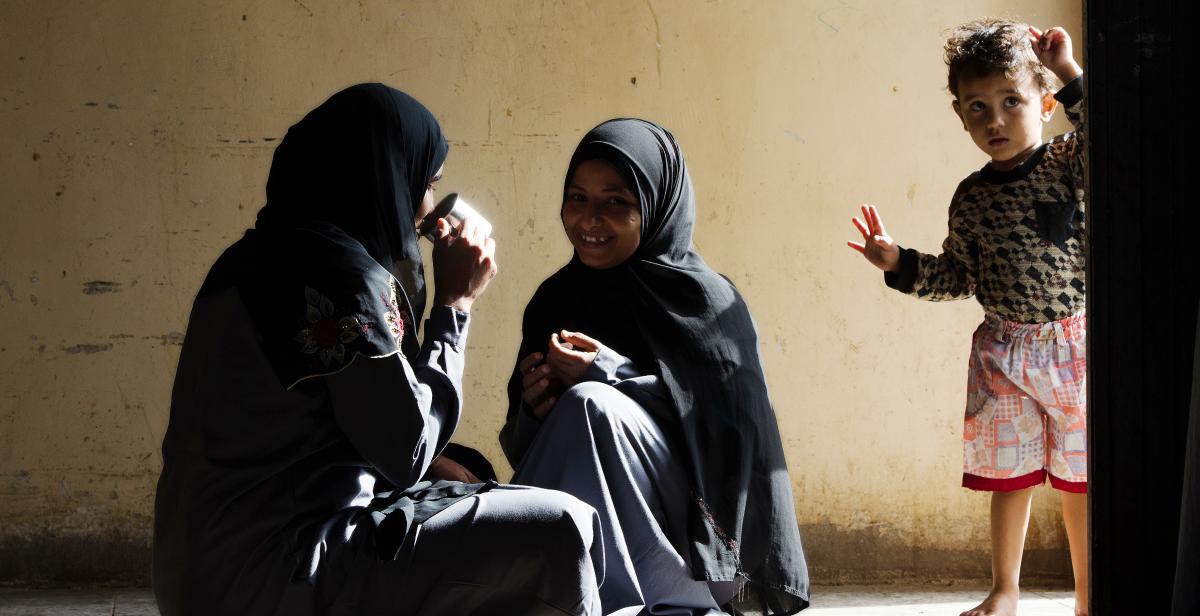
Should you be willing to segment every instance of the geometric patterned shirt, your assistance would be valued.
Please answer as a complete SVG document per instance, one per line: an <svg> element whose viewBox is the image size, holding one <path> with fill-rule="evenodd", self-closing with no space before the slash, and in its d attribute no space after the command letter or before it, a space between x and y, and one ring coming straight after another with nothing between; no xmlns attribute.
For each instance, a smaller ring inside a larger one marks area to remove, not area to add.
<svg viewBox="0 0 1200 616"><path fill-rule="evenodd" d="M1011 322L1038 323L1059 320L1084 310L1086 281L1085 271L1084 94L1081 76L1065 85L1055 96L1062 103L1075 130L1053 138L1014 170L998 171L987 165L961 182L952 199L949 210L949 231L940 255L925 254L902 248L898 272L885 272L885 283L890 287L924 300L941 301L975 297L985 310Z"/></svg>

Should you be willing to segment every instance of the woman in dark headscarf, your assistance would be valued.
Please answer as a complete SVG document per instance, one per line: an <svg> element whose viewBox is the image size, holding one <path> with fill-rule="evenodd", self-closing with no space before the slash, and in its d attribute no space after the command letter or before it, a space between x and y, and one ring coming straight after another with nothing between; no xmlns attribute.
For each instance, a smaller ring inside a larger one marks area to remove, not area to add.
<svg viewBox="0 0 1200 616"><path fill-rule="evenodd" d="M651 614L714 612L729 601L740 612L790 615L808 606L808 578L782 446L761 365L756 330L744 301L731 282L708 267L692 246L695 206L691 182L680 148L668 130L641 119L615 119L597 126L584 137L569 163L561 213L564 229L575 250L572 260L540 286L526 308L519 362L508 387L510 405L500 444L516 470L513 482L568 491L594 506L601 516L606 553L627 554L633 565L622 571L610 566L600 590L605 612L627 605L643 605Z"/></svg>
<svg viewBox="0 0 1200 616"><path fill-rule="evenodd" d="M195 300L176 376L156 503L153 583L162 614L597 614L596 580L603 568L594 511L574 498L549 491L481 483L452 461L434 462L458 423L468 311L495 273L494 243L469 220L453 233L444 220L438 220L434 250L436 292L422 343L415 336L425 291L415 222L433 209L432 191L449 148L434 117L413 98L380 84L364 84L340 91L290 129L276 150L258 223L216 261Z"/></svg>

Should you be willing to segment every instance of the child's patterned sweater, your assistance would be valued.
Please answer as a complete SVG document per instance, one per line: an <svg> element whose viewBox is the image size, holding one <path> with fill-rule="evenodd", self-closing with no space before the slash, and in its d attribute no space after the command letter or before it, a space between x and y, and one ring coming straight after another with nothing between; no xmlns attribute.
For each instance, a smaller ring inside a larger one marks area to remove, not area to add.
<svg viewBox="0 0 1200 616"><path fill-rule="evenodd" d="M887 286L929 301L961 299L974 295L985 310L1011 322L1036 323L1058 320L1083 311L1085 305L1084 158L1084 97L1082 76L1065 85L1056 95L1076 130L1059 136L1046 143L1018 167L1008 172L996 171L989 164L960 183L949 208L949 233L941 255L934 256L902 248L899 271L884 273Z"/></svg>

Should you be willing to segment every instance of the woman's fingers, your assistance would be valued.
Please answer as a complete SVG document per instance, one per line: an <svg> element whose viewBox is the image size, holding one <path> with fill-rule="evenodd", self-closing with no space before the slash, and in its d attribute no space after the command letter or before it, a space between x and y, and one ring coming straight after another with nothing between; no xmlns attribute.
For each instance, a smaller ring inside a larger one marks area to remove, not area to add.
<svg viewBox="0 0 1200 616"><path fill-rule="evenodd" d="M452 229L450 224L443 218L440 218L436 221L434 235L436 241L443 242L448 235L450 235Z"/></svg>
<svg viewBox="0 0 1200 616"><path fill-rule="evenodd" d="M550 368L548 364L542 363L522 375L523 388L528 389L539 381L547 378L550 373Z"/></svg>
<svg viewBox="0 0 1200 616"><path fill-rule="evenodd" d="M456 481L460 481L466 483L483 483L473 473L464 466L452 459L442 456L438 456L431 464L430 471L432 475L441 479Z"/></svg>
<svg viewBox="0 0 1200 616"><path fill-rule="evenodd" d="M519 364L519 369L521 373L523 389L528 389L534 384L541 380L545 379L549 374L550 370L549 366L543 361L543 353L536 352L525 357Z"/></svg>
<svg viewBox="0 0 1200 616"><path fill-rule="evenodd" d="M588 368L595 358L597 351L585 349L592 348L599 348L599 342L584 335L563 330L560 337L559 333L552 334L549 350L547 354L546 363L550 370L550 377L558 385L568 389L583 380Z"/></svg>
<svg viewBox="0 0 1200 616"><path fill-rule="evenodd" d="M468 217L460 224L458 231L458 238L465 239L472 244L475 245L479 243L476 236L476 225L472 218Z"/></svg>
<svg viewBox="0 0 1200 616"><path fill-rule="evenodd" d="M536 406L545 393L549 385L549 379L545 377L541 377L526 387L522 395L523 400L531 406Z"/></svg>
<svg viewBox="0 0 1200 616"><path fill-rule="evenodd" d="M486 260L495 261L495 254L496 244L494 239L490 237L486 237L483 241L483 258Z"/></svg>
<svg viewBox="0 0 1200 616"><path fill-rule="evenodd" d="M551 366L560 365L569 352L569 348L560 340L557 333L551 334L546 359L546 364Z"/></svg>
<svg viewBox="0 0 1200 616"><path fill-rule="evenodd" d="M550 396L532 409L533 415L538 419L544 419L553 407L557 399L552 396Z"/></svg>
<svg viewBox="0 0 1200 616"><path fill-rule="evenodd" d="M865 244L851 241L848 241L847 244L850 247L861 253L865 253Z"/></svg>
<svg viewBox="0 0 1200 616"><path fill-rule="evenodd" d="M566 355L570 351L565 351L561 354L557 353L552 353L548 356L546 364L548 371L552 373L564 374L570 372L573 365L579 363L573 355Z"/></svg>
<svg viewBox="0 0 1200 616"><path fill-rule="evenodd" d="M602 344L600 342L580 332L573 332L562 329L561 334L562 339L571 344L574 349L579 349L585 352L596 352ZM581 355L584 353L577 353Z"/></svg>
<svg viewBox="0 0 1200 616"><path fill-rule="evenodd" d="M519 362L518 367L521 374L524 375L528 373L542 361L542 353L538 352L535 352L528 355Z"/></svg>
<svg viewBox="0 0 1200 616"><path fill-rule="evenodd" d="M590 354L598 348L599 343L585 336L580 340L578 345L564 336L569 333L564 330L562 337L557 333L552 335L551 346L548 361L552 363L578 361L590 362ZM592 348L582 348L590 344Z"/></svg>
<svg viewBox="0 0 1200 616"><path fill-rule="evenodd" d="M534 352L526 356L519 361L518 366L519 371L523 374L527 373L542 360L542 353L538 352Z"/></svg>

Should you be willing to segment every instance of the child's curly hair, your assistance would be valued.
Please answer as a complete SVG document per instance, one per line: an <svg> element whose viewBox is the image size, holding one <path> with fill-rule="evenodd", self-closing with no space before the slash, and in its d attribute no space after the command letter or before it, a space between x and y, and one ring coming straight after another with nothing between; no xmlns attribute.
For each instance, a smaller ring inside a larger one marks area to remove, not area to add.
<svg viewBox="0 0 1200 616"><path fill-rule="evenodd" d="M946 63L948 67L948 89L957 98L959 81L961 77L979 78L1001 73L1010 79L1014 78L1023 70L1028 70L1042 93L1051 91L1053 86L1053 75L1043 66L1032 49L1028 25L995 18L984 18L959 25L949 32L944 49Z"/></svg>

